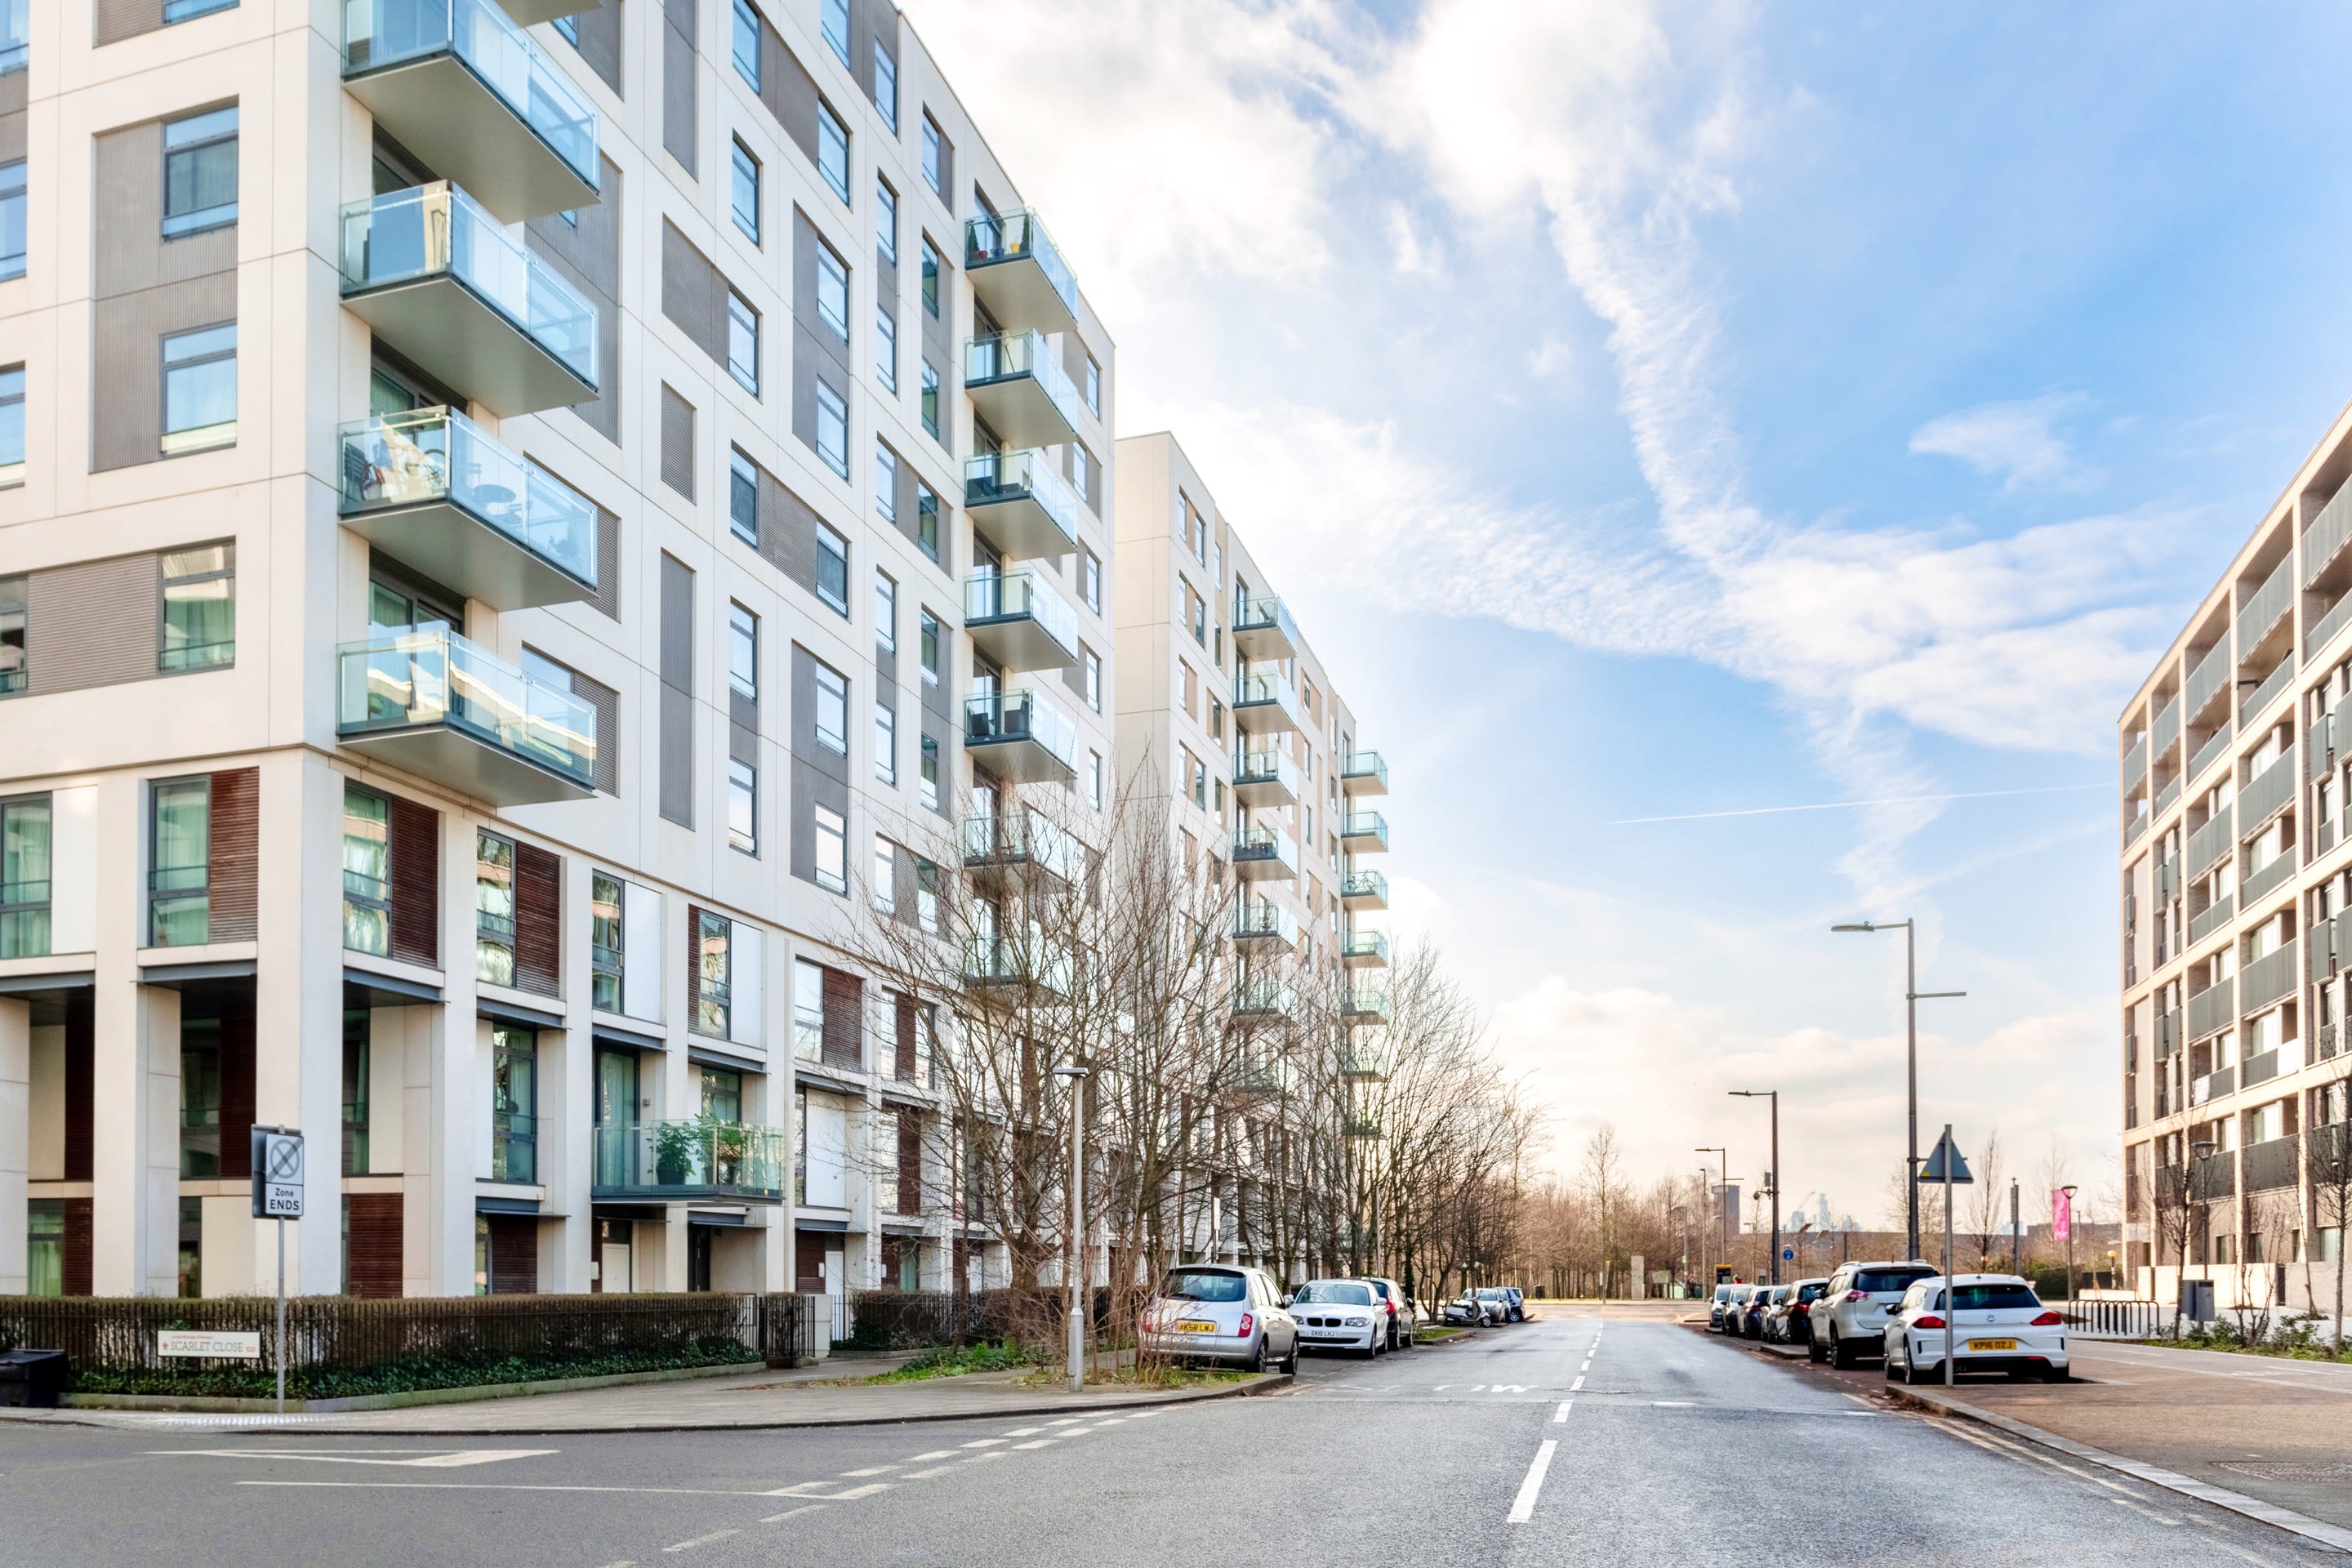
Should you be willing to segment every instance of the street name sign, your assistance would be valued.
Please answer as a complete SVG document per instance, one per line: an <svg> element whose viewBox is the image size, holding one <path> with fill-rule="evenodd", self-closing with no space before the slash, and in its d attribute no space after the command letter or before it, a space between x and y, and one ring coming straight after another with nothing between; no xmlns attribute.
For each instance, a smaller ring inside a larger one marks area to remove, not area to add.
<svg viewBox="0 0 2352 1568"><path fill-rule="evenodd" d="M257 1332L171 1330L158 1331L158 1353L163 1356L259 1360L261 1356L261 1335Z"/></svg>

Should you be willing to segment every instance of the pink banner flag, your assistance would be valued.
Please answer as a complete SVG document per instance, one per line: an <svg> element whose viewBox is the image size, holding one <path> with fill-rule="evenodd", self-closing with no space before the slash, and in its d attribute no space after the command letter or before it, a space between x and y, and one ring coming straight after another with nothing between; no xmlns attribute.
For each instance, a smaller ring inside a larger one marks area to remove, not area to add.
<svg viewBox="0 0 2352 1568"><path fill-rule="evenodd" d="M2053 1234L2054 1239L2063 1241L2070 1238L2072 1226L2072 1195L2063 1188L2053 1192Z"/></svg>

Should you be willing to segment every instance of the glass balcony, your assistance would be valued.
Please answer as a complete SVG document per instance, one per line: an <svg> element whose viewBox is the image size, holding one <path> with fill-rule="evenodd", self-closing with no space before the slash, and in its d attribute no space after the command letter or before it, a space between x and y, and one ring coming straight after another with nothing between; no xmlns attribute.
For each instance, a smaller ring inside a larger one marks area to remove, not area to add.
<svg viewBox="0 0 2352 1568"><path fill-rule="evenodd" d="M1008 933L972 936L966 941L966 983L983 993L1013 999L1034 992L1053 998L1066 998L1075 991L1075 966L1068 952L1034 933L1024 940Z"/></svg>
<svg viewBox="0 0 2352 1568"><path fill-rule="evenodd" d="M1232 708L1237 725L1245 731L1257 734L1300 731L1304 728L1302 712L1296 690L1277 671L1236 674L1234 681Z"/></svg>
<svg viewBox="0 0 2352 1568"><path fill-rule="evenodd" d="M964 626L974 645L1009 671L1062 670L1076 666L1079 654L1076 613L1041 573L1019 570L976 574L966 581L964 599Z"/></svg>
<svg viewBox="0 0 2352 1568"><path fill-rule="evenodd" d="M1011 558L1061 560L1076 548L1083 502L1045 451L1034 448L972 455L965 463L965 502L974 522Z"/></svg>
<svg viewBox="0 0 2352 1568"><path fill-rule="evenodd" d="M1375 870L1351 870L1345 872L1340 882L1340 897L1343 907L1350 910L1382 910L1388 909L1388 887L1383 874Z"/></svg>
<svg viewBox="0 0 2352 1568"><path fill-rule="evenodd" d="M1369 751L1351 752L1344 758L1341 767L1341 784L1343 791L1350 796L1385 795L1389 791L1388 765L1379 752Z"/></svg>
<svg viewBox="0 0 2352 1568"><path fill-rule="evenodd" d="M1343 934L1340 950L1341 962L1349 968L1386 967L1390 961L1389 943L1383 931L1351 930Z"/></svg>
<svg viewBox="0 0 2352 1568"><path fill-rule="evenodd" d="M1031 331L969 340L965 347L964 384L975 411L1005 441L1017 447L1055 447L1076 438L1084 405L1044 334Z"/></svg>
<svg viewBox="0 0 2352 1568"><path fill-rule="evenodd" d="M1281 599L1274 595L1235 595L1231 633L1235 647L1247 658L1272 661L1294 657L1301 640L1290 614Z"/></svg>
<svg viewBox="0 0 2352 1568"><path fill-rule="evenodd" d="M524 27L596 9L599 0L500 0L500 7L512 21Z"/></svg>
<svg viewBox="0 0 2352 1568"><path fill-rule="evenodd" d="M1071 719L1031 688L973 694L965 705L964 742L974 762L999 776L1019 782L1074 779L1076 726Z"/></svg>
<svg viewBox="0 0 2352 1568"><path fill-rule="evenodd" d="M1229 840L1230 859L1238 876L1245 880L1287 880L1296 879L1298 868L1297 847L1288 835L1279 828L1265 825L1234 828Z"/></svg>
<svg viewBox="0 0 2352 1568"><path fill-rule="evenodd" d="M1385 1053L1359 1047L1349 1047L1341 1052L1338 1060L1339 1075L1344 1079L1363 1081L1385 1081L1391 1077L1391 1067Z"/></svg>
<svg viewBox="0 0 2352 1568"><path fill-rule="evenodd" d="M965 818L962 826L964 864L967 869L982 875L983 879L1016 879L1023 868L1033 868L1066 884L1076 880L1084 866L1084 851L1078 841L1047 818L1032 811Z"/></svg>
<svg viewBox="0 0 2352 1568"><path fill-rule="evenodd" d="M1382 815L1376 811L1358 811L1344 815L1340 820L1340 835L1343 847L1352 854L1382 853L1389 848L1388 826Z"/></svg>
<svg viewBox="0 0 2352 1568"><path fill-rule="evenodd" d="M1234 1011L1236 1019L1268 1020L1287 1017L1295 1007L1296 1000L1292 988L1271 976L1244 976L1235 983Z"/></svg>
<svg viewBox="0 0 2352 1568"><path fill-rule="evenodd" d="M1244 1058L1234 1068L1227 1084L1228 1091L1237 1098L1260 1100L1276 1098L1289 1091L1292 1076L1287 1063L1278 1057L1252 1055Z"/></svg>
<svg viewBox="0 0 2352 1568"><path fill-rule="evenodd" d="M348 424L340 431L340 514L348 527L405 564L457 591L504 611L590 597L598 582L595 506L570 487L499 443L459 412L436 406Z"/></svg>
<svg viewBox="0 0 2352 1568"><path fill-rule="evenodd" d="M500 805L584 798L593 793L597 737L595 710L574 695L541 683L448 629L436 626L387 634L339 649L339 736L342 742L403 769Z"/></svg>
<svg viewBox="0 0 2352 1568"><path fill-rule="evenodd" d="M970 218L966 229L965 265L973 289L996 321L1013 326L1053 333L1071 331L1076 325L1078 290L1075 277L1034 211L1024 209Z"/></svg>
<svg viewBox="0 0 2352 1568"><path fill-rule="evenodd" d="M658 1202L712 1199L768 1204L782 1204L790 1166L784 1130L696 1118L594 1128L593 1195L597 1198Z"/></svg>
<svg viewBox="0 0 2352 1568"><path fill-rule="evenodd" d="M462 190L444 181L352 203L341 214L341 260L343 301L379 338L431 375L504 416L579 403L598 393L596 309Z"/></svg>
<svg viewBox="0 0 2352 1568"><path fill-rule="evenodd" d="M491 0L345 0L344 78L350 93L369 108L378 123L424 164L471 191L506 223L593 205L599 199L598 116L514 19ZM582 7L533 0L523 7L533 14Z"/></svg>
<svg viewBox="0 0 2352 1568"><path fill-rule="evenodd" d="M1287 951L1295 946L1297 934L1297 921L1289 911L1276 904L1263 900L1255 902L1242 901L1236 908L1232 938L1238 943L1262 944Z"/></svg>
<svg viewBox="0 0 2352 1568"><path fill-rule="evenodd" d="M1376 990L1358 988L1342 995L1341 1009L1343 1016L1352 1022L1361 1024L1386 1024L1390 1018L1390 1002L1385 993Z"/></svg>
<svg viewBox="0 0 2352 1568"><path fill-rule="evenodd" d="M1243 804L1253 806L1293 805L1299 797L1303 784L1298 766L1286 752L1266 750L1237 753L1234 758L1232 783L1234 793Z"/></svg>
<svg viewBox="0 0 2352 1568"><path fill-rule="evenodd" d="M1349 1110L1343 1115L1342 1125L1343 1138L1375 1141L1384 1138L1384 1123L1380 1111L1370 1110Z"/></svg>

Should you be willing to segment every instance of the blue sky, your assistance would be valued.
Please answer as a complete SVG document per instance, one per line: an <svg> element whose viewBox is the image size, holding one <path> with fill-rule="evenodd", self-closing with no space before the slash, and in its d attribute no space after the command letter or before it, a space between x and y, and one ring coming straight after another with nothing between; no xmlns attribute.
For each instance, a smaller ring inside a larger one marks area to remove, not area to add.
<svg viewBox="0 0 2352 1568"><path fill-rule="evenodd" d="M1993 1128L2029 1190L2053 1146L2092 1196L2112 1184L2117 1129L2114 719L2131 689L2352 391L2352 316L2337 304L2347 237L2336 75L2352 14L2266 6L1778 7L1607 0L906 0L908 15L1061 242L1118 342L1120 427L1174 429L1270 568L1392 765L1398 932L1438 939L1552 1116L1552 1160L1567 1168L1595 1124L1612 1122L1645 1173L1695 1169L1694 1144L1731 1143L1734 1177L1760 1172L1764 1115L1725 1089L1783 1088L1784 1187L1876 1222L1901 1152L1900 939L1829 935L1832 919L1919 917L1926 987L1970 993L1927 1007L1921 1114L1976 1147ZM1633 826L1627 818L1856 799L2030 790L1996 798Z"/></svg>

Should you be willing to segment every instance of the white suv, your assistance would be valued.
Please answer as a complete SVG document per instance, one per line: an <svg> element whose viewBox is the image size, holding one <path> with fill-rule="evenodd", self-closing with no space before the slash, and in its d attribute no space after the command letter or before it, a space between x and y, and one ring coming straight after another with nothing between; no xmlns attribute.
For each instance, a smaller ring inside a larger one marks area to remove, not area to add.
<svg viewBox="0 0 2352 1568"><path fill-rule="evenodd" d="M1888 1313L1915 1281L1937 1276L1938 1269L1924 1262L1864 1261L1844 1263L1836 1269L1810 1312L1810 1359L1846 1369L1862 1358L1882 1354Z"/></svg>

